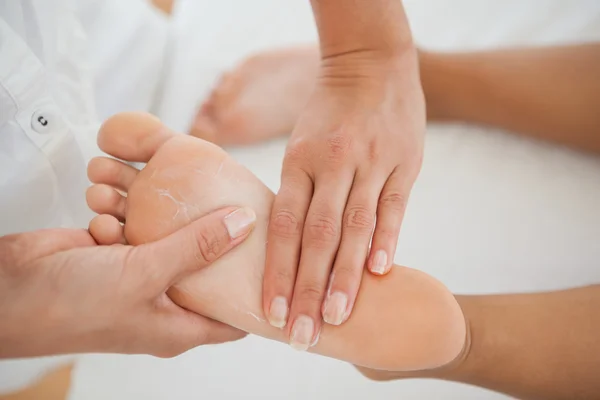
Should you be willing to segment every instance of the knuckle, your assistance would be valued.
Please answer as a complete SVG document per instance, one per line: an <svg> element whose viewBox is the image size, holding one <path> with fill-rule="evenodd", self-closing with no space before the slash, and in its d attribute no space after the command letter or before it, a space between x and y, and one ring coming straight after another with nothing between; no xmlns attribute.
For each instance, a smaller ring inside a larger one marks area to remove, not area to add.
<svg viewBox="0 0 600 400"><path fill-rule="evenodd" d="M350 153L352 146L352 139L349 135L345 135L342 133L335 133L326 139L327 151L328 149L327 157L328 161L336 164L344 162L347 158Z"/></svg>
<svg viewBox="0 0 600 400"><path fill-rule="evenodd" d="M325 214L314 214L306 223L306 229L307 240L314 244L329 244L337 242L339 239L339 230L338 224L335 218Z"/></svg>
<svg viewBox="0 0 600 400"><path fill-rule="evenodd" d="M285 153L285 163L292 165L297 165L307 160L310 153L311 146L303 139L296 139L289 143Z"/></svg>
<svg viewBox="0 0 600 400"><path fill-rule="evenodd" d="M292 211L283 209L276 212L272 219L271 224L271 232L280 237L287 238L299 236L301 231L301 225L298 219Z"/></svg>
<svg viewBox="0 0 600 400"><path fill-rule="evenodd" d="M287 286L291 286L295 278L294 274L289 269L285 268L276 268L278 269L273 269L270 273L272 279L275 285Z"/></svg>
<svg viewBox="0 0 600 400"><path fill-rule="evenodd" d="M204 230L196 233L197 254L197 258L198 258L207 264L214 262L219 256L222 250L224 243L223 238L214 230Z"/></svg>
<svg viewBox="0 0 600 400"><path fill-rule="evenodd" d="M415 177L419 174L422 168L423 163L424 155L423 151L421 151L416 154L414 159L413 162L413 173Z"/></svg>
<svg viewBox="0 0 600 400"><path fill-rule="evenodd" d="M396 211L402 211L405 209L407 202L407 195L401 191L395 190L390 190L383 193L379 201L379 205Z"/></svg>
<svg viewBox="0 0 600 400"><path fill-rule="evenodd" d="M315 281L301 282L296 289L297 296L300 301L313 304L313 303L320 304L324 296L324 289Z"/></svg>
<svg viewBox="0 0 600 400"><path fill-rule="evenodd" d="M399 227L398 229L383 228L379 228L377 232L377 236L381 239L382 239L386 242L394 242L398 240L399 231Z"/></svg>
<svg viewBox="0 0 600 400"><path fill-rule="evenodd" d="M340 281L346 283L351 280L359 279L360 275L362 271L362 266L358 263L353 263L349 262L342 265L337 266L335 270L335 277L336 281Z"/></svg>
<svg viewBox="0 0 600 400"><path fill-rule="evenodd" d="M374 212L369 211L369 209L363 206L351 206L346 211L346 215L344 221L343 227L350 230L357 231L365 233L369 233L372 231L375 217Z"/></svg>
<svg viewBox="0 0 600 400"><path fill-rule="evenodd" d="M401 156L402 160L393 172L392 177L399 179L404 179L408 178L409 180L414 181L419 174L421 170L423 162L423 151L417 152L412 151L408 153L404 152Z"/></svg>
<svg viewBox="0 0 600 400"><path fill-rule="evenodd" d="M376 161L381 158L380 157L380 152L378 144L374 141L369 142L368 153L368 159L371 163Z"/></svg>

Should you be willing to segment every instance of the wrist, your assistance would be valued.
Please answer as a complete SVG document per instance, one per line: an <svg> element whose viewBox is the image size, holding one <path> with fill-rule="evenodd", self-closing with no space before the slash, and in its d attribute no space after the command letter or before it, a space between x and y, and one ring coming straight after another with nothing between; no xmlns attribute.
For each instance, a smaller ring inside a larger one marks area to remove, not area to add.
<svg viewBox="0 0 600 400"><path fill-rule="evenodd" d="M21 317L3 315L3 321L0 330L0 358L19 358L38 357L77 353L87 351L81 345L81 341L60 323L52 320L46 312L35 312L31 314L24 314L31 310L20 310L24 312ZM8 303L13 305L21 302L16 297L17 303Z"/></svg>
<svg viewBox="0 0 600 400"><path fill-rule="evenodd" d="M321 55L325 59L356 53L368 53L378 58L395 58L409 50L415 50L411 32L402 2L395 0L357 0L350 2L346 0L311 0L312 6L319 35Z"/></svg>
<svg viewBox="0 0 600 400"><path fill-rule="evenodd" d="M64 317L69 313L63 307L59 307L54 300L59 295L50 292L51 296L45 296L49 292L38 289L45 287L55 287L53 282L49 281L48 277L55 277L60 275L48 271L47 266L33 265L19 265L16 269L1 263L0 268L0 359L7 358L24 358L76 353L87 351L79 332L86 328L82 323L75 329L68 329L73 326L72 321Z"/></svg>
<svg viewBox="0 0 600 400"><path fill-rule="evenodd" d="M409 90L408 86L420 86L419 69L417 53L415 48L410 48L403 52L394 54L386 54L367 49L361 49L331 56L322 56L317 81L317 88L334 88L361 91L362 96L369 91L385 94L391 85L396 91L402 91Z"/></svg>

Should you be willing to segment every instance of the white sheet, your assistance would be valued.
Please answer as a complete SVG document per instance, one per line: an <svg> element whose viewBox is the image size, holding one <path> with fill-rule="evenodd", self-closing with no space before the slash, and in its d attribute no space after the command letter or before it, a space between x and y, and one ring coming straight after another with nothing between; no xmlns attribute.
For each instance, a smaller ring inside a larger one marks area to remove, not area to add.
<svg viewBox="0 0 600 400"><path fill-rule="evenodd" d="M453 291L466 293L544 290L600 282L600 159L544 144L517 138L499 131L471 126L431 126L428 131L424 168L412 196L395 261L424 270L445 282ZM237 343L197 349L173 360L160 360L147 357L89 356L79 366L72 398L77 400L124 399L393 399L503 399L507 397L458 384L417 380L380 384L369 382L344 363L322 357L294 352L284 345L253 337ZM178 11L176 33L181 41L174 50L175 66L170 72L172 80L159 111L166 122L179 130L185 129L196 104L221 72L251 52L270 47L314 41L316 37L307 0L183 0ZM593 0L515 0L499 2L492 0L406 0L406 4L418 44L431 49L477 49L491 46L600 40L600 2ZM277 189L285 139L254 147L232 150L232 154L273 189Z"/></svg>

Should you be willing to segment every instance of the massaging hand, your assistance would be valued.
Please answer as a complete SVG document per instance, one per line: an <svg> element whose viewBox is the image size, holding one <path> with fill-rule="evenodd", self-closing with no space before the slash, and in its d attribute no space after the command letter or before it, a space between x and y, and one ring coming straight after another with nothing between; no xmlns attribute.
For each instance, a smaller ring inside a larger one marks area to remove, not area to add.
<svg viewBox="0 0 600 400"><path fill-rule="evenodd" d="M0 237L0 357L22 357L83 352L145 353L163 357L174 356L198 345L236 340L244 336L243 332L183 309L173 303L166 294L168 288L184 276L205 267L222 255L246 239L252 227L234 227L235 240L228 234L231 222L224 218L234 210L230 208L212 213L159 241L135 247L122 245L98 246L86 230L53 229Z"/></svg>
<svg viewBox="0 0 600 400"><path fill-rule="evenodd" d="M293 346L306 349L318 336L322 315L326 323L339 325L348 318L356 298L367 255L369 271L384 275L391 267L402 220L410 191L421 166L425 120L424 100L418 76L416 54L386 61L338 57L323 61L315 90L290 139L283 165L281 188L275 200L270 222L266 268L264 282L264 307L272 324L281 327L287 323Z"/></svg>

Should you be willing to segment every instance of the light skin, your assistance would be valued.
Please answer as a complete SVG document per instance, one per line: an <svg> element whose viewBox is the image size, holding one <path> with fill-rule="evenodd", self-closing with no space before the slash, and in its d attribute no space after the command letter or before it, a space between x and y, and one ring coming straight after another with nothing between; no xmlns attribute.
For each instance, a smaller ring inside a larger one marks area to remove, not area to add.
<svg viewBox="0 0 600 400"><path fill-rule="evenodd" d="M395 0L311 0L320 40L319 74L308 101L301 99L297 106L306 104L295 124L284 159L280 189L275 200L270 218L263 296L263 310L274 327L285 327L292 346L304 350L318 337L323 322L338 326L347 320L353 309L365 265L375 274L384 275L390 270L404 213L412 186L420 170L423 148L425 113L424 99L419 79L416 53L402 2ZM226 135L217 136L216 132L223 128L210 119L196 119L195 129L209 140L226 142ZM202 106L203 114L228 118L212 101ZM170 11L174 1L152 0L159 8ZM256 128L257 136L270 131ZM285 111L280 108L279 121Z"/></svg>
<svg viewBox="0 0 600 400"><path fill-rule="evenodd" d="M269 89L267 102L252 102L252 91L260 94L260 84L252 83L244 96L236 96L232 78L225 79L198 114L192 132L213 141L236 143L235 131L250 131L250 135L238 135L238 143L269 137L270 132L293 131L284 161L281 189L274 204L270 224L263 297L263 307L272 326L286 327L294 347L305 348L320 334L322 316L325 322L336 325L343 323L351 313L360 282L364 258L371 271L384 274L390 267L409 191L420 168L424 107L413 45L401 2L381 1L357 1L350 5L342 0L312 0L312 4L319 33L319 52L271 56L271 72L275 63L283 64L286 58L295 60L296 74L314 75L314 83L301 85L307 78L290 79L292 63L285 74L277 74L275 79L286 80L289 100L284 102ZM422 79L431 119L460 120L494 125L591 151L600 151L597 132L600 121L594 108L600 83L595 72L600 57L597 44L559 48L450 55L421 53ZM249 117L259 124L248 123L244 108L258 108L258 112ZM269 74L268 87L277 87Z"/></svg>
<svg viewBox="0 0 600 400"><path fill-rule="evenodd" d="M337 326L347 319L353 307L376 214L393 227L377 225L373 242L375 249L387 247L386 254L392 254L409 189L419 168L422 127L418 116L423 103L415 67L415 57L401 3L388 0L354 2L352 7L347 7L339 0L313 0L313 6L321 39L322 55L322 83L312 99L303 123L299 124L284 163L282 194L275 203L269 238L271 243L265 276L264 307L272 325L282 326L291 317L291 343L304 350L319 336L321 321L321 307L330 274L333 294L323 306L324 319ZM11 261L5 267L58 263L55 269L66 275L80 273L71 266L76 263L99 264L111 259L113 268L128 268L129 253L138 254L142 250L126 247L79 246L77 241L70 244L68 239L78 235L80 240L90 240L89 235L76 231L44 231L16 236L33 248L46 249L43 243L49 235L64 235L63 247L50 249L39 259L19 259L11 247L12 237L2 238ZM411 117L402 139L387 128L408 121L397 120L399 103L405 104ZM407 155L404 165L395 164L383 143L390 140ZM390 256L380 257L372 269L379 273L386 273L391 264ZM366 10L372 18L385 17L386 24L378 24L376 29L359 18ZM271 313L274 299L284 299L284 315ZM337 28L340 21L355 22L353 29L343 31ZM373 169L358 163L365 155L377 168ZM167 12L172 10L172 1L155 3ZM333 258L340 243L342 247L338 259L342 260L333 265ZM311 125L313 117L328 122L322 126ZM333 209L324 204L332 196L335 200ZM407 94L399 96L397 87L404 88ZM145 352L162 354L149 346ZM70 350L51 344L59 352ZM25 282L35 282L35 277L26 277ZM400 67L406 74L396 74ZM304 179L303 184L296 185L298 179ZM293 195L299 187L300 197ZM400 87L389 82L404 83ZM333 114L324 114L323 107ZM355 101L343 101L351 96ZM357 109L368 111L356 114ZM107 344L108 351L116 350ZM10 317L17 318L9 309ZM294 232L288 238L290 227Z"/></svg>
<svg viewBox="0 0 600 400"><path fill-rule="evenodd" d="M600 306L600 284L585 287L547 293L471 296L457 296L458 301L470 322L471 338L470 350L462 362L443 370L405 374L358 368L366 376L374 380L385 381L412 377L442 379L470 384L501 392L522 400L553 400L594 399L600 397L600 382L597 378L600 367L600 342L597 337L600 326L600 318L597 311Z"/></svg>
<svg viewBox="0 0 600 400"><path fill-rule="evenodd" d="M121 159L149 162L141 172L113 159L101 158L91 162L89 169L90 179L97 184L88 191L88 203L94 211L112 215L113 225L109 224L110 216L103 215L104 221L93 220L89 231L107 243L122 241L124 236L128 242L136 245L160 238L214 207L226 204L251 207L257 213L257 225L245 244L200 273L178 282L169 292L170 297L182 307L253 333L280 341L287 341L287 331L272 326L267 322L261 301L268 219L274 196L254 175L238 164L219 148L207 142L184 135L174 135L152 117L136 114L124 114L107 120L99 135L99 144L106 153ZM466 334L464 317L453 296L436 280L418 270L396 266L385 278L365 273L355 311L346 324L338 327L326 325L312 348L315 352L373 368L409 370L435 368L449 363L459 355L464 346ZM127 197L123 197L113 187L119 187L127 192ZM118 220L124 221L124 228L119 224Z"/></svg>
<svg viewBox="0 0 600 400"><path fill-rule="evenodd" d="M370 378L381 380L421 377L451 380L477 385L525 399L551 399L596 398L600 392L596 373L600 367L600 343L597 339L600 319L596 311L600 304L600 285L547 293L474 296L451 296L443 286L421 272L403 267L394 267L386 278L365 274L355 312L346 323L339 327L325 326L313 351L361 365L360 370ZM142 242L166 235L189 219L222 202L241 201L257 211L257 225L250 239L212 266L177 283L169 292L172 299L187 309L202 313L260 335L277 340L286 341L285 332L270 327L262 313L260 294L265 253L266 224L273 195L249 172L237 164L218 148L186 136L176 137L154 119L139 115L128 114L115 117L106 123L100 134L102 148L113 156L136 161L150 161L141 173L115 160L97 159L90 167L90 177L104 188L93 190L89 198L92 208L97 209L104 203L105 220L90 227L90 231L108 241L123 241L125 236L134 242ZM125 178L130 182L127 199L111 189ZM125 221L124 231L117 219Z"/></svg>
<svg viewBox="0 0 600 400"><path fill-rule="evenodd" d="M205 267L248 237L253 224L235 228L233 237L227 227L227 216L238 209L229 207L209 214L157 242L135 247L117 244L110 246L99 245L88 231L72 229L50 229L0 237L0 358L15 358L74 353L109 352L136 354L150 354L162 357L172 357L198 345L225 342L244 337L244 332L181 308L170 300L165 292L173 283L194 272Z"/></svg>
<svg viewBox="0 0 600 400"><path fill-rule="evenodd" d="M600 43L578 45L491 50L469 53L437 53L420 51L419 55L420 73L427 104L427 116L430 121L460 121L500 127L524 136L550 141L590 152L600 152L600 120L596 107L600 99L600 78L597 71L600 66ZM206 102L210 107L210 112L200 108L191 132L195 136L210 138L204 134L206 123L216 127L210 134L220 144L246 143L289 134L309 96L318 74L319 48L307 46L273 51L253 56L224 77ZM280 72L274 76L274 69Z"/></svg>
<svg viewBox="0 0 600 400"><path fill-rule="evenodd" d="M425 119L424 99L418 75L418 64L402 3L395 0L311 0L320 39L320 65L316 85L292 132L283 161L281 185L274 202L270 218L263 292L263 308L272 326L285 327L293 347L305 349L318 337L323 322L339 326L351 315L366 264L372 272L382 275L390 270L408 197L421 165Z"/></svg>

